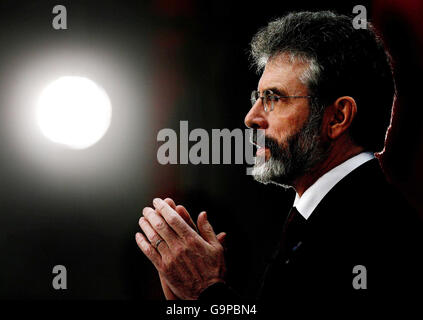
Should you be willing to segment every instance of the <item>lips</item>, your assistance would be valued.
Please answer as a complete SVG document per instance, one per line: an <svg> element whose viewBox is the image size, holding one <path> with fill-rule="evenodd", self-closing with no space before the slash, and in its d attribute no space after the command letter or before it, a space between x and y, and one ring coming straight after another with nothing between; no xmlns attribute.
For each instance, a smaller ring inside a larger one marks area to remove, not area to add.
<svg viewBox="0 0 423 320"><path fill-rule="evenodd" d="M265 153L270 151L267 147L260 145L255 142L251 140L250 141L254 146L256 149L255 156L264 156L267 154Z"/></svg>

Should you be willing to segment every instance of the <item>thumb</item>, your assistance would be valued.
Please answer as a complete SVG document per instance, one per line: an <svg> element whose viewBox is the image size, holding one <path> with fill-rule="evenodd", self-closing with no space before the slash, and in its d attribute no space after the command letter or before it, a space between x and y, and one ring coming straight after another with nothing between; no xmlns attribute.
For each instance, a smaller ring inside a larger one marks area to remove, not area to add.
<svg viewBox="0 0 423 320"><path fill-rule="evenodd" d="M205 240L211 244L216 243L218 242L217 238L212 227L207 218L207 215L205 211L204 211L199 214L197 221L198 229L200 234L204 239Z"/></svg>

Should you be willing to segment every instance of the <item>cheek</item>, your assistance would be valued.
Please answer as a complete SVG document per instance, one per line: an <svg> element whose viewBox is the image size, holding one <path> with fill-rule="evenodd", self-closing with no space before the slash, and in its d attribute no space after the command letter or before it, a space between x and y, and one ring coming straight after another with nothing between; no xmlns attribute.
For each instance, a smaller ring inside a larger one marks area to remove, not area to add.
<svg viewBox="0 0 423 320"><path fill-rule="evenodd" d="M304 125L308 118L308 112L304 112L302 113L298 112L294 112L288 113L286 112L278 114L276 113L269 116L268 120L269 126L267 130L267 134L275 138L280 142L285 141L288 137L293 135L300 131Z"/></svg>

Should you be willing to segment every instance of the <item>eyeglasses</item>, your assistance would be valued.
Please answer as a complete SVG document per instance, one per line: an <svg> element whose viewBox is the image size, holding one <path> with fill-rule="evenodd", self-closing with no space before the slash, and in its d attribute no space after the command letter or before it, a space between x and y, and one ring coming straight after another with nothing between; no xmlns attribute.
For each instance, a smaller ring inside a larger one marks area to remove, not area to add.
<svg viewBox="0 0 423 320"><path fill-rule="evenodd" d="M291 96L277 95L270 90L268 89L263 92L263 96L260 96L260 94L257 90L253 90L251 94L251 102L252 106L254 106L258 99L261 98L265 112L268 112L273 111L275 103L279 101L279 99L292 98L310 98L313 96Z"/></svg>

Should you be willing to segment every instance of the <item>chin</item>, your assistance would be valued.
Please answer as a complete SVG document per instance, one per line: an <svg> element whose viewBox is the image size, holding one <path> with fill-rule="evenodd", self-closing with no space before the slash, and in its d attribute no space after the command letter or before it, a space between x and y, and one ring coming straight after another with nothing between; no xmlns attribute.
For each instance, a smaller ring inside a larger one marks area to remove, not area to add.
<svg viewBox="0 0 423 320"><path fill-rule="evenodd" d="M267 184L271 183L286 188L292 188L292 184L288 181L286 173L286 167L281 161L275 160L271 157L264 163L259 165L255 165L252 171L253 178L258 182L263 184Z"/></svg>

